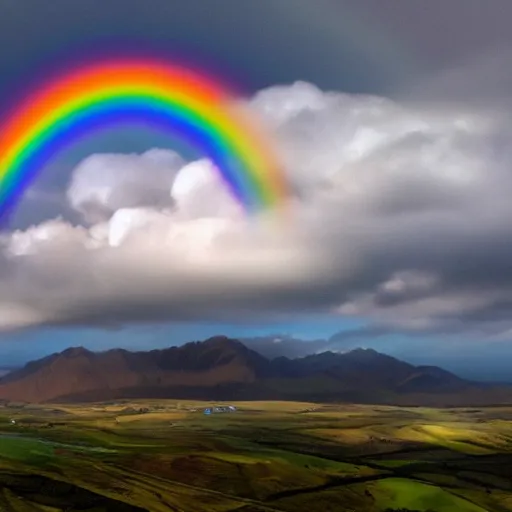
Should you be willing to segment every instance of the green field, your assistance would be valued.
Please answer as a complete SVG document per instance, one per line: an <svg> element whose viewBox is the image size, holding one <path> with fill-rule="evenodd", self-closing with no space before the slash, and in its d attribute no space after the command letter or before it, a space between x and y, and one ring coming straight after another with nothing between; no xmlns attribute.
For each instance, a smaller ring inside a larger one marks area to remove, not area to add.
<svg viewBox="0 0 512 512"><path fill-rule="evenodd" d="M383 512L391 509L446 512L512 512L512 408L451 409L405 408L379 406L327 405L283 402L239 402L237 412L206 416L202 413L203 403L152 400L134 403L126 401L104 404L0 407L0 510L21 512L75 510L104 511L127 510L199 512L344 511Z"/></svg>

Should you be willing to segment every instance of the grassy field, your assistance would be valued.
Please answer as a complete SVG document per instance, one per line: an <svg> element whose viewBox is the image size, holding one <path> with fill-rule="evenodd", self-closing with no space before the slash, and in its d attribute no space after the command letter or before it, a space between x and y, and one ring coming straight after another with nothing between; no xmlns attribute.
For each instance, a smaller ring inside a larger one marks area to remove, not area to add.
<svg viewBox="0 0 512 512"><path fill-rule="evenodd" d="M205 403L167 401L121 402L104 404L0 407L0 510L18 512L76 510L103 511L257 512L288 511L352 511L375 512L393 509L446 512L512 512L512 408L452 409L405 408L275 402L237 402L237 412L207 416L202 413Z"/></svg>

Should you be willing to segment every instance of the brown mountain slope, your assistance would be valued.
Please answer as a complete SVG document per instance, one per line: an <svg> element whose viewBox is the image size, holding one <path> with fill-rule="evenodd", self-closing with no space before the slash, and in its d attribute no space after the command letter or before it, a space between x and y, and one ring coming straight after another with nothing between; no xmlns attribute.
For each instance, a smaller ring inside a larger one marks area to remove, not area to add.
<svg viewBox="0 0 512 512"><path fill-rule="evenodd" d="M223 337L215 337L202 342L189 343L183 346L145 352L134 352L118 349L96 354L83 348L71 348L27 365L0 380L0 399L27 402L106 400L120 398L187 398L217 400L247 400L256 399L328 401L351 401L371 403L447 405L482 405L512 400L512 388L495 388L468 382L437 367L417 367L371 350L358 349L345 354L328 352L293 360L282 357L270 361L237 341Z"/></svg>
<svg viewBox="0 0 512 512"><path fill-rule="evenodd" d="M228 382L233 383L245 383L254 381L268 361L236 341L219 337L210 339L202 343L190 343L181 347L173 347L168 349L134 353L119 349L96 354L83 348L71 348L38 361L30 363L20 370L12 373L0 380L0 399L31 402L44 402L63 396L83 394L106 394L110 391L128 388L186 386L197 387L209 387Z"/></svg>

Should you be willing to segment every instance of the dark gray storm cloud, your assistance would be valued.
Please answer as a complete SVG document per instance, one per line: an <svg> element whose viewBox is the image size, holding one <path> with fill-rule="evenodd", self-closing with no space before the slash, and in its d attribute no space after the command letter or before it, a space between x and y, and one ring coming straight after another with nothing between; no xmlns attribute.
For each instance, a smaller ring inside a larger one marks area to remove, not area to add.
<svg viewBox="0 0 512 512"><path fill-rule="evenodd" d="M378 75L370 53L363 45L339 32L334 39L324 32L320 23L314 26L299 13L310 4L299 0L244 2L233 0L206 2L199 0L86 0L41 2L37 0L9 0L0 4L0 64L4 105L8 105L5 94L34 81L34 76L43 77L51 72L84 59L113 54L158 54L182 59L196 65L205 66L229 77L253 90L277 83L287 83L299 79L311 81L325 87L357 91L374 89L392 78ZM320 20L343 14L345 9L320 0L314 4Z"/></svg>
<svg viewBox="0 0 512 512"><path fill-rule="evenodd" d="M411 75L449 69L494 47L512 41L508 23L512 15L512 4L506 0L487 2L467 0L416 2L397 2L393 0L315 0L292 0L245 2L226 0L207 2L200 0L54 0L50 2L35 0L5 0L0 6L0 67L2 78L0 93L6 106L10 103L2 91L14 92L33 80L34 74L42 77L51 71L85 58L120 53L142 52L181 57L227 74L254 90L278 83L306 80L326 89L377 92L396 87L417 77Z"/></svg>

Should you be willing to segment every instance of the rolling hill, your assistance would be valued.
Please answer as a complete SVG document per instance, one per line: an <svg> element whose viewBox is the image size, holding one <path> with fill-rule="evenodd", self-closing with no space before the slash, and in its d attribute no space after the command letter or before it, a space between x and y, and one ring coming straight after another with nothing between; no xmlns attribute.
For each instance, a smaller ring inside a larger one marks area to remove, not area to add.
<svg viewBox="0 0 512 512"><path fill-rule="evenodd" d="M358 349L342 354L327 352L295 359L283 357L268 359L236 340L218 336L202 342L194 342L178 347L142 352L134 352L118 349L95 353L81 347L69 349L30 363L0 379L0 400L38 403L56 401L95 401L126 398L172 398L218 400L254 400L345 401L407 405L481 405L512 402L512 388L480 384L467 381L437 367L414 366L370 349Z"/></svg>

